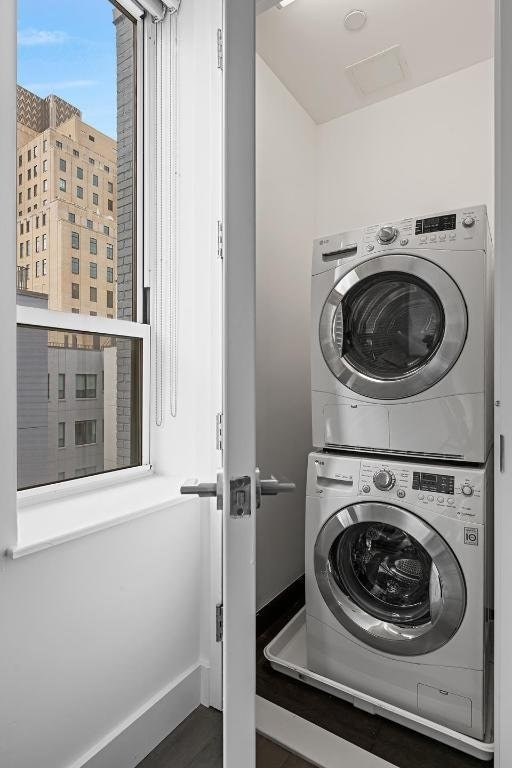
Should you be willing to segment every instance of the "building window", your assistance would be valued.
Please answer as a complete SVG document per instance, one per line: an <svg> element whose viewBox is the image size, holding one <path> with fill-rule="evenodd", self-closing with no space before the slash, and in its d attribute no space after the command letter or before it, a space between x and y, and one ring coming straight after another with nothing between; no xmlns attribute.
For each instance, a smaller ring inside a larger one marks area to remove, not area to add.
<svg viewBox="0 0 512 768"><path fill-rule="evenodd" d="M107 290L107 307L109 308L113 308L113 291Z"/></svg>
<svg viewBox="0 0 512 768"><path fill-rule="evenodd" d="M97 193L93 193L92 196L92 201L93 205L97 206L99 203L99 197Z"/></svg>
<svg viewBox="0 0 512 768"><path fill-rule="evenodd" d="M97 312L95 311L91 311L89 312L90 316L97 316Z"/></svg>
<svg viewBox="0 0 512 768"><path fill-rule="evenodd" d="M38 166L36 165L34 165L33 170L33 175L35 179L38 175Z"/></svg>
<svg viewBox="0 0 512 768"><path fill-rule="evenodd" d="M58 399L61 400L65 399L65 383L66 377L64 373L59 373L58 376Z"/></svg>
<svg viewBox="0 0 512 768"><path fill-rule="evenodd" d="M76 374L76 399L92 399L97 397L97 374Z"/></svg>
<svg viewBox="0 0 512 768"><path fill-rule="evenodd" d="M42 172L45 173L47 172L48 161L45 159L44 158L42 168Z"/></svg>
<svg viewBox="0 0 512 768"><path fill-rule="evenodd" d="M79 266L80 262L78 257L72 257L72 274L79 274L80 270Z"/></svg>
<svg viewBox="0 0 512 768"><path fill-rule="evenodd" d="M22 174L19 174L18 177L18 186L21 186L22 182Z"/></svg>
<svg viewBox="0 0 512 768"><path fill-rule="evenodd" d="M22 221L20 224L20 234L22 235L24 232L24 224Z"/></svg>
<svg viewBox="0 0 512 768"><path fill-rule="evenodd" d="M31 150L30 148L27 153L27 160L30 161L31 161L32 157Z"/></svg>
<svg viewBox="0 0 512 768"><path fill-rule="evenodd" d="M111 267L107 267L107 282L109 283L113 283L113 268Z"/></svg>
<svg viewBox="0 0 512 768"><path fill-rule="evenodd" d="M23 258L24 252L24 243L22 242L20 242L19 247L19 254L20 258Z"/></svg>
<svg viewBox="0 0 512 768"><path fill-rule="evenodd" d="M71 290L71 295L73 299L79 299L80 294L79 291L79 284L77 283L72 283Z"/></svg>
<svg viewBox="0 0 512 768"><path fill-rule="evenodd" d="M62 158L60 158L59 161L59 170L62 171L66 171L66 160Z"/></svg>
<svg viewBox="0 0 512 768"><path fill-rule="evenodd" d="M89 263L90 271L89 269L90 277L96 280L97 276L97 263L95 262L91 262Z"/></svg>
<svg viewBox="0 0 512 768"><path fill-rule="evenodd" d="M38 148L37 145L33 147L33 154L34 158L37 157L38 152Z"/></svg>
<svg viewBox="0 0 512 768"><path fill-rule="evenodd" d="M107 201L107 207L109 211L113 211L113 200L109 199Z"/></svg>
<svg viewBox="0 0 512 768"><path fill-rule="evenodd" d="M27 220L26 225L26 232L29 233L30 229L30 222L31 221Z"/></svg>
<svg viewBox="0 0 512 768"><path fill-rule="evenodd" d="M42 237L42 250L45 251L47 250L47 234L43 234Z"/></svg>
<svg viewBox="0 0 512 768"><path fill-rule="evenodd" d="M31 180L32 175L31 170L31 168L28 168L27 173L27 180Z"/></svg>
<svg viewBox="0 0 512 768"><path fill-rule="evenodd" d="M63 145L61 141L60 140L56 140L56 148L61 149L63 148Z"/></svg>
<svg viewBox="0 0 512 768"><path fill-rule="evenodd" d="M48 145L47 139L43 139L43 152L46 152L47 150L47 143Z"/></svg>
<svg viewBox="0 0 512 768"><path fill-rule="evenodd" d="M42 259L42 275L45 276L47 275L47 259Z"/></svg>
<svg viewBox="0 0 512 768"><path fill-rule="evenodd" d="M93 229L93 221L89 219L88 218L86 224L88 229Z"/></svg>
<svg viewBox="0 0 512 768"><path fill-rule="evenodd" d="M97 472L96 466L88 466L86 467L76 468L74 474L75 478L79 478L89 476Z"/></svg>
<svg viewBox="0 0 512 768"><path fill-rule="evenodd" d="M59 422L58 425L58 447L61 448L65 447L65 422Z"/></svg>
<svg viewBox="0 0 512 768"><path fill-rule="evenodd" d="M35 184L33 190L34 195L35 197L38 193L38 189L37 184ZM36 207L35 205L34 207Z"/></svg>
<svg viewBox="0 0 512 768"><path fill-rule="evenodd" d="M40 251L40 237L38 236L36 236L35 241L35 249L36 253L39 253Z"/></svg>
<svg viewBox="0 0 512 768"><path fill-rule="evenodd" d="M78 250L79 248L79 233L72 230L71 235L71 247ZM74 219L74 214L73 216L73 221Z"/></svg>
<svg viewBox="0 0 512 768"><path fill-rule="evenodd" d="M75 421L75 446L85 445L96 443L96 420L85 420L81 421Z"/></svg>
<svg viewBox="0 0 512 768"><path fill-rule="evenodd" d="M37 229L39 228L39 216L36 216L35 223L36 230Z"/></svg>
<svg viewBox="0 0 512 768"><path fill-rule="evenodd" d="M72 313L75 314L79 314L80 310L77 308L73 307L71 310ZM73 338L74 339L76 339L75 335Z"/></svg>
<svg viewBox="0 0 512 768"><path fill-rule="evenodd" d="M110 234L110 230L108 225L103 225L103 233L108 236Z"/></svg>
<svg viewBox="0 0 512 768"><path fill-rule="evenodd" d="M94 286L90 286L90 301L93 302L97 302L97 288Z"/></svg>
<svg viewBox="0 0 512 768"><path fill-rule="evenodd" d="M22 202L22 194L21 190L18 194L18 203L21 204Z"/></svg>
<svg viewBox="0 0 512 768"><path fill-rule="evenodd" d="M62 191L66 191L66 180L61 178L59 178L59 190Z"/></svg>
<svg viewBox="0 0 512 768"><path fill-rule="evenodd" d="M81 186L77 186L76 189L76 194L77 198L82 199L83 199L83 189Z"/></svg>
<svg viewBox="0 0 512 768"><path fill-rule="evenodd" d="M83 179L83 168L79 167L77 167L76 170L76 175L78 179Z"/></svg>
<svg viewBox="0 0 512 768"><path fill-rule="evenodd" d="M109 193L113 193L113 183L109 181L107 185L108 191Z"/></svg>
<svg viewBox="0 0 512 768"><path fill-rule="evenodd" d="M90 254L96 255L97 253L97 239L95 238L90 238Z"/></svg>
<svg viewBox="0 0 512 768"><path fill-rule="evenodd" d="M43 214L42 217L42 226L45 226L46 224L46 214Z"/></svg>
<svg viewBox="0 0 512 768"><path fill-rule="evenodd" d="M75 214L71 212L68 212L68 221L71 223L75 223L76 219Z"/></svg>
<svg viewBox="0 0 512 768"><path fill-rule="evenodd" d="M43 179L43 191L45 191L45 193L48 189L48 181L47 179Z"/></svg>
<svg viewBox="0 0 512 768"><path fill-rule="evenodd" d="M89 162L92 166L93 165L95 164L95 160L91 157L89 157Z"/></svg>
<svg viewBox="0 0 512 768"><path fill-rule="evenodd" d="M98 180L98 175L94 174L93 174L92 178L92 182L93 186L98 187L99 179Z"/></svg>
<svg viewBox="0 0 512 768"><path fill-rule="evenodd" d="M18 166L21 167L22 165L22 155L19 155L18 158Z"/></svg>
<svg viewBox="0 0 512 768"><path fill-rule="evenodd" d="M38 261L36 261L35 264L35 277L39 277L40 276L39 271L40 262Z"/></svg>
<svg viewBox="0 0 512 768"><path fill-rule="evenodd" d="M95 137L93 135L89 135L89 137L88 137L91 142L94 142L95 141Z"/></svg>
<svg viewBox="0 0 512 768"><path fill-rule="evenodd" d="M31 255L31 243L30 241L26 241L25 248L27 257Z"/></svg>

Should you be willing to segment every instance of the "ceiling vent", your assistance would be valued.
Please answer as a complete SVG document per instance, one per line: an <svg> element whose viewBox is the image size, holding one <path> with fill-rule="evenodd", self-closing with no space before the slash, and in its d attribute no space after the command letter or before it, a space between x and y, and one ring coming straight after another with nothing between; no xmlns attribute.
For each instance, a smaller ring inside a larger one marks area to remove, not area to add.
<svg viewBox="0 0 512 768"><path fill-rule="evenodd" d="M370 96L378 91L400 83L407 79L407 68L406 63L400 52L400 46L396 45L347 67L346 72L358 91L364 96Z"/></svg>

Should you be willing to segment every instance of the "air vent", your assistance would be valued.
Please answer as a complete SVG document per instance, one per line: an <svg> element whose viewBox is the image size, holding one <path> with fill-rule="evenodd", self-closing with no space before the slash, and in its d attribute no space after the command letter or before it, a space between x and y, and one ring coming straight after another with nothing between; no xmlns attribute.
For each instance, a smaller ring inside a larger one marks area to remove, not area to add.
<svg viewBox="0 0 512 768"><path fill-rule="evenodd" d="M400 51L400 46L396 45L347 67L346 71L358 91L364 96L370 96L381 90L405 81L407 77L407 68L406 63Z"/></svg>

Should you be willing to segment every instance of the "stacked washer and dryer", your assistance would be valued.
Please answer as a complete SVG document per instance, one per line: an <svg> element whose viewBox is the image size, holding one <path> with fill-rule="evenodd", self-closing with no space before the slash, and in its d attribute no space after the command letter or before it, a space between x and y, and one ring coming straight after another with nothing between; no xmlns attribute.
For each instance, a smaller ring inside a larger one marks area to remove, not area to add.
<svg viewBox="0 0 512 768"><path fill-rule="evenodd" d="M312 391L314 452L309 456L306 519L306 634L308 670L357 692L384 702L391 717L401 712L414 716L411 722L432 724L430 734L454 744L459 733L463 750L470 740L489 741L492 604L493 281L492 252L485 206L411 219L323 238L315 242L312 275Z"/></svg>

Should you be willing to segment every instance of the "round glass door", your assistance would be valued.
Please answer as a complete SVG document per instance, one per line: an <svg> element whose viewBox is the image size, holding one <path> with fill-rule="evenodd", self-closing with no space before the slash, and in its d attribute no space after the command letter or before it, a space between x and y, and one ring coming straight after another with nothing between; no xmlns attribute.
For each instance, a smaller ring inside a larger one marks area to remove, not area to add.
<svg viewBox="0 0 512 768"><path fill-rule="evenodd" d="M370 646L386 652L406 656L426 654L442 646L455 634L463 618L466 601L465 584L459 564L452 550L440 535L424 521L412 513L389 504L368 502L347 507L331 517L322 528L315 544L315 576L322 596L336 619L352 634Z"/></svg>
<svg viewBox="0 0 512 768"><path fill-rule="evenodd" d="M462 351L467 331L467 314L463 297L454 281L438 266L423 258L401 254L386 254L363 263L341 278L331 292L323 308L320 323L320 345L327 364L334 375L353 391L372 397L386 399L397 399L417 394L429 388L448 372Z"/></svg>

